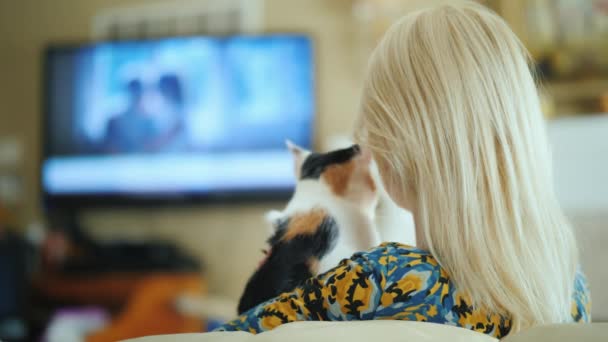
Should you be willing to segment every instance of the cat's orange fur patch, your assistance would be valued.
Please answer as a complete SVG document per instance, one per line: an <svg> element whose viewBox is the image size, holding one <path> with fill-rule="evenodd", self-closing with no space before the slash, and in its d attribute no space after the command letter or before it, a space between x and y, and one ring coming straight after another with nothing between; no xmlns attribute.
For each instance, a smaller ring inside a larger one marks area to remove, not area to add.
<svg viewBox="0 0 608 342"><path fill-rule="evenodd" d="M328 214L324 210L320 209L314 209L309 212L298 214L293 215L290 220L286 231L281 240L287 241L292 239L300 235L313 235L317 230L319 226Z"/></svg>
<svg viewBox="0 0 608 342"><path fill-rule="evenodd" d="M322 175L322 177L327 183L334 194L341 196L345 195L346 191L348 187L349 181L354 171L355 167L355 162L351 160L350 162L332 165L326 168Z"/></svg>

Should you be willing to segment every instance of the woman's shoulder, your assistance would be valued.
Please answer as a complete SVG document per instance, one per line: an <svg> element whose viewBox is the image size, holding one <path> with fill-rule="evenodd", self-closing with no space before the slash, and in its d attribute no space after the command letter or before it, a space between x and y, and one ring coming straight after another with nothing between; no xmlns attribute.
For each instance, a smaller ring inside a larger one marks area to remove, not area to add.
<svg viewBox="0 0 608 342"><path fill-rule="evenodd" d="M417 247L396 242L385 242L366 251L357 254L364 254L370 256L390 255L397 256L411 257L415 258L420 257L433 257L429 251L421 249Z"/></svg>
<svg viewBox="0 0 608 342"><path fill-rule="evenodd" d="M416 247L394 242L386 242L367 251L357 253L353 255L353 259L358 259L363 260L376 268L384 268L390 270L396 267L405 270L415 269L418 270L423 269L428 270L439 269L439 265L437 261L430 252Z"/></svg>

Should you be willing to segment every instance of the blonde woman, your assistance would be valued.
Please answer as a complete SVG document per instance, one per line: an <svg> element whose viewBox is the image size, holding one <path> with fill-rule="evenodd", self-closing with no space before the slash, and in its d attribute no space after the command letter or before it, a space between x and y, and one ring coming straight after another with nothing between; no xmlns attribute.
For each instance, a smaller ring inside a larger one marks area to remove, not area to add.
<svg viewBox="0 0 608 342"><path fill-rule="evenodd" d="M385 186L395 202L414 214L417 233L417 248L388 242L370 251L356 254L331 271L310 280L290 293L286 293L251 310L238 319L223 326L220 330L265 331L283 323L301 320L359 320L382 319L425 321L460 326L498 337L532 326L554 323L590 321L589 294L584 277L579 269L575 239L554 195L549 150L535 84L528 67L525 49L503 20L480 5L462 3L436 7L408 15L393 26L373 53L363 91L358 140L374 154Z"/></svg>

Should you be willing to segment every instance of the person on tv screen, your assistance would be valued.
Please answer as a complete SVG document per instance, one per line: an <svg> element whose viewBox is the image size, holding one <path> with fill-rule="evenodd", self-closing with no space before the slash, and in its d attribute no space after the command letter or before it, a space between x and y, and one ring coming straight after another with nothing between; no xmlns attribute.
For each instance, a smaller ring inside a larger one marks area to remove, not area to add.
<svg viewBox="0 0 608 342"><path fill-rule="evenodd" d="M185 150L187 143L185 132L183 101L183 93L180 80L176 74L164 74L154 85L146 87L140 79L133 79L127 82L125 88L128 98L127 108L123 112L116 115L108 121L103 144L105 153L152 153Z"/></svg>
<svg viewBox="0 0 608 342"><path fill-rule="evenodd" d="M158 82L158 90L161 96L162 108L157 114L157 125L161 133L149 148L156 151L184 151L187 147L186 125L185 122L184 97L182 83L177 75L172 73L168 73L161 76Z"/></svg>
<svg viewBox="0 0 608 342"><path fill-rule="evenodd" d="M116 115L108 121L104 141L104 151L112 153L133 153L146 152L146 144L158 134L155 126L154 119L146 111L144 103L144 87L142 83L139 79L134 79L127 82L125 89L128 99L128 103L127 107L123 112Z"/></svg>

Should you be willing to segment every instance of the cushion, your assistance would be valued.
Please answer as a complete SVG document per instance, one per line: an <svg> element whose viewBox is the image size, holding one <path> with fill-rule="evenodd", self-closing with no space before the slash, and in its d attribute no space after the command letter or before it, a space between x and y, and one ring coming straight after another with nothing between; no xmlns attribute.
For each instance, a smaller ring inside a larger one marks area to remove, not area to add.
<svg viewBox="0 0 608 342"><path fill-rule="evenodd" d="M282 325L273 330L261 334L255 335L243 332L217 332L201 334L187 334L154 336L128 340L132 342L160 342L169 341L192 342L205 342L209 341L226 342L240 341L253 342L261 341L268 342L277 342L344 341L354 342L358 341L367 342L374 341L381 337L383 342L398 341L403 341L406 336L408 341L427 342L443 341L456 342L497 342L497 339L467 329L439 324L420 322L378 320L374 321L322 322L298 322Z"/></svg>

